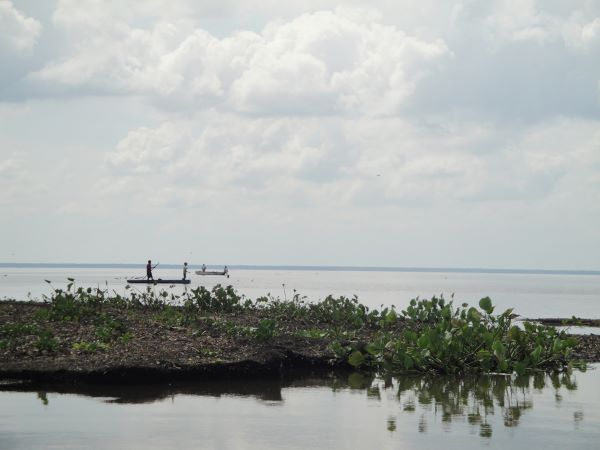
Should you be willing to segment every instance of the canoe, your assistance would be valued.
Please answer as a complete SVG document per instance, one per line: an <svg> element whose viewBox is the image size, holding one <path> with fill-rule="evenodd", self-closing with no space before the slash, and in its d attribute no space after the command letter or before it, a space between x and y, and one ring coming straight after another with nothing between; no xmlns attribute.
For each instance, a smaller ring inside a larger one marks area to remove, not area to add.
<svg viewBox="0 0 600 450"><path fill-rule="evenodd" d="M148 279L128 279L126 283L135 284L190 284L192 280L186 279L187 280L179 279L154 279L156 280Z"/></svg>
<svg viewBox="0 0 600 450"><path fill-rule="evenodd" d="M198 275L227 275L228 277L228 272L224 271L203 271L199 270L194 272Z"/></svg>

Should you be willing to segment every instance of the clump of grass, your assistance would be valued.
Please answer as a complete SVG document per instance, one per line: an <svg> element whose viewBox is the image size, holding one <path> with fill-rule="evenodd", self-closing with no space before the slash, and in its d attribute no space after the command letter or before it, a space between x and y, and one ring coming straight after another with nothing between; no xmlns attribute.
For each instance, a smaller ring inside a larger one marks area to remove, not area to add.
<svg viewBox="0 0 600 450"><path fill-rule="evenodd" d="M270 340L277 334L278 330L278 325L276 320L272 319L263 319L259 322L258 326L254 332L254 336L255 336L257 340L265 342Z"/></svg>
<svg viewBox="0 0 600 450"><path fill-rule="evenodd" d="M96 321L96 328L95 333L99 342L107 344L121 337L126 333L127 329L123 321L111 317L106 315L101 315Z"/></svg>
<svg viewBox="0 0 600 450"><path fill-rule="evenodd" d="M34 344L35 348L41 351L46 351L53 352L57 350L59 345L58 341L53 335L51 331L40 327L36 324L11 323L0 326L0 349L12 349L25 342L31 337L35 337Z"/></svg>
<svg viewBox="0 0 600 450"><path fill-rule="evenodd" d="M0 325L0 336L5 336L11 338L26 336L31 335L38 335L40 332L40 328L35 324L10 323L12 324Z"/></svg>
<svg viewBox="0 0 600 450"><path fill-rule="evenodd" d="M72 348L73 350L88 353L92 353L105 350L109 348L108 344L101 342L96 341L92 342L84 341L73 343Z"/></svg>
<svg viewBox="0 0 600 450"><path fill-rule="evenodd" d="M38 334L38 339L35 344L36 348L41 351L54 352L58 349L59 343L57 339L53 335L51 331L47 330L43 330Z"/></svg>

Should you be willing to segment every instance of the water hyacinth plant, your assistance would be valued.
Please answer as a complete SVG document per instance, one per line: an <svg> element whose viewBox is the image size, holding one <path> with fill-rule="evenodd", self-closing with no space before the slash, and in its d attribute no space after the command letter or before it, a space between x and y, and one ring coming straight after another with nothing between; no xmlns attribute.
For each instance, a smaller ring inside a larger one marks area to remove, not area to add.
<svg viewBox="0 0 600 450"><path fill-rule="evenodd" d="M543 369L548 370L560 369L568 365L570 352L576 341L553 328L526 322L523 329L511 323L515 316L511 308L495 316L491 300L487 297L480 300L479 309L463 304L459 307L454 307L453 302L435 298L428 300L412 300L407 309L402 311L401 318L412 325L399 334L382 332L362 350L349 346L337 349L338 353L346 351L349 363L357 368L363 366L384 372L395 373L409 371L452 373L471 371L494 372L515 372L522 374L529 370Z"/></svg>

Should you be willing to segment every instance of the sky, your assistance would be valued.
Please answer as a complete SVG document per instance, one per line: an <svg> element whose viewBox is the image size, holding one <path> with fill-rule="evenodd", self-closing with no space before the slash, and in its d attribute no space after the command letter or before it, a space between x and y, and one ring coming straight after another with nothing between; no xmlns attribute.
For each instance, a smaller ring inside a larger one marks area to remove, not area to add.
<svg viewBox="0 0 600 450"><path fill-rule="evenodd" d="M262 0L150 0L143 2L107 0L0 0L0 262L144 263L147 259L169 263L309 265L600 270L600 1L590 0L462 0L282 1Z"/></svg>

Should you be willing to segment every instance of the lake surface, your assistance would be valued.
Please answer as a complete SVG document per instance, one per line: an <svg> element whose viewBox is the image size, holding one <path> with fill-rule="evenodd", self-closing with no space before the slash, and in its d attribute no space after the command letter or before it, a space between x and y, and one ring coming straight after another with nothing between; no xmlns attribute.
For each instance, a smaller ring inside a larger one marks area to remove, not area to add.
<svg viewBox="0 0 600 450"><path fill-rule="evenodd" d="M221 276L199 276L192 274L190 289L201 285L210 288L219 283L233 285L239 293L252 299L269 294L275 297L290 298L296 293L306 297L307 301L316 301L328 295L358 296L359 301L372 308L394 305L402 310L415 297L430 298L434 295L443 295L448 299L453 294L456 302L476 305L480 298L489 296L498 310L514 307L516 313L524 317L569 317L600 318L600 275L499 273L421 272L298 270L253 270L233 269L229 279ZM107 288L125 295L126 278L144 275L143 269L89 268L19 268L1 267L0 272L0 299L12 298L20 300L30 297L38 299L51 293L52 288L65 288L68 277L75 278L77 286ZM155 278L181 278L181 269L163 269L159 267L155 271ZM184 288L179 285L172 290L183 293ZM165 289L169 286L159 285L155 289ZM138 291L146 286L134 285ZM51 286L45 280L52 281Z"/></svg>
<svg viewBox="0 0 600 450"><path fill-rule="evenodd" d="M600 437L600 364L587 371L565 375L516 378L501 376L370 379L360 375L304 378L293 380L206 382L202 383L79 388L39 386L32 391L0 384L0 449L161 449L166 448L249 449L353 449L507 448L584 449L598 448ZM202 285L210 289L218 283L232 285L240 294L253 299L266 295L289 299L296 293L314 302L328 295L358 296L359 300L372 308L394 305L402 310L413 297L443 296L475 305L481 297L490 296L499 311L512 307L523 317L571 317L600 318L600 276L592 274L558 274L289 270L233 270L230 278L192 275L192 288ZM1 268L0 273L0 299L41 299L55 288L66 288L68 276L76 279L77 286L98 287L126 295L126 278L144 274L124 268ZM180 269L156 269L156 278L180 278ZM176 294L185 292L184 287L157 286L149 289L172 289Z"/></svg>
<svg viewBox="0 0 600 450"><path fill-rule="evenodd" d="M386 380L353 374L329 378L305 378L294 380L208 382L195 384L165 385L144 385L132 387L98 386L69 393L65 388L39 387L33 392L16 392L0 385L0 449L176 449L187 448L210 449L366 449L499 448L596 449L600 438L600 365L594 365L591 370L551 376L542 374L520 378L507 376L447 377L407 377Z"/></svg>

